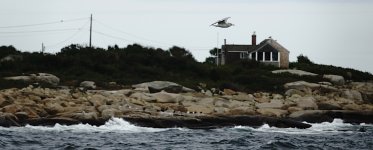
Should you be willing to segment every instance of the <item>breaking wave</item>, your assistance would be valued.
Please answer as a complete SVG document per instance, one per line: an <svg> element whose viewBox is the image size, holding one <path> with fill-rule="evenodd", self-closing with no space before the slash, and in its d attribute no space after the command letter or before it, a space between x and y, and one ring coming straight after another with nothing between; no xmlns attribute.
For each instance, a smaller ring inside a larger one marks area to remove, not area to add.
<svg viewBox="0 0 373 150"><path fill-rule="evenodd" d="M359 129L367 127L373 127L373 125L371 124L367 124L353 125L349 123L344 123L343 120L339 119L335 119L331 122L313 123L308 123L312 125L313 126L307 129L289 128L283 128L271 127L267 124L262 125L261 127L257 128L242 126L237 126L233 128L236 129L247 129L255 131L266 132L273 132L291 134L319 134L328 133L349 132L354 132L359 131ZM308 122L303 122L306 123Z"/></svg>
<svg viewBox="0 0 373 150"><path fill-rule="evenodd" d="M0 130L12 130L29 132L30 131L56 131L83 132L114 132L129 133L150 132L159 132L168 130L170 129L152 128L135 126L124 120L120 118L113 118L109 120L103 125L101 126L94 126L87 124L67 125L63 125L57 124L53 126L37 126L27 125L24 127L13 127L7 128L1 127Z"/></svg>

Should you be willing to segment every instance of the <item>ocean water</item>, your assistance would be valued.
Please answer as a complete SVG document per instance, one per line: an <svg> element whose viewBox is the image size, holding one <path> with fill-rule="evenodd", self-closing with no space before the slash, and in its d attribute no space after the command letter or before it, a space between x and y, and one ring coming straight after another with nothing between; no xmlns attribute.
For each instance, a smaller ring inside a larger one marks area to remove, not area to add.
<svg viewBox="0 0 373 150"><path fill-rule="evenodd" d="M336 119L331 123L324 123L312 124L312 127L308 129L282 128L269 127L268 125L264 125L258 128L239 126L228 128L212 129L206 130L179 128L171 128L165 129L149 128L134 126L122 119L117 118L113 118L104 125L99 127L82 124L67 126L57 124L51 127L37 126L14 127L8 128L0 127L0 149L64 149L68 150L73 149L171 149L199 149L203 150L210 149L296 149L368 149L373 150L373 125L367 124L361 124L355 125L344 123L341 119Z"/></svg>

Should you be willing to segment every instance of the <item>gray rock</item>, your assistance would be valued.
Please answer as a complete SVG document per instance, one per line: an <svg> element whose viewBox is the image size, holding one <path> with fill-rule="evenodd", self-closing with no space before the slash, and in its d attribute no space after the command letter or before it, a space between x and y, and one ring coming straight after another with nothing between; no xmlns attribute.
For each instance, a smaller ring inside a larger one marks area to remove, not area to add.
<svg viewBox="0 0 373 150"><path fill-rule="evenodd" d="M295 89L303 91L308 91L308 89L316 89L320 88L320 85L315 83L311 83L303 81L297 81L295 82L287 83L283 86L287 89Z"/></svg>
<svg viewBox="0 0 373 150"><path fill-rule="evenodd" d="M150 82L147 82L139 84L133 85L131 86L134 88L148 88L150 93L155 93L159 92L163 90L170 93L190 92L195 90L192 89L184 87L176 83L167 81L154 81Z"/></svg>
<svg viewBox="0 0 373 150"><path fill-rule="evenodd" d="M256 112L254 108L252 107L238 107L228 110L228 113L231 115L252 115L256 114Z"/></svg>
<svg viewBox="0 0 373 150"><path fill-rule="evenodd" d="M284 99L284 96L280 94L272 94L273 99L277 99L280 100ZM250 94L249 93L249 95L250 95Z"/></svg>
<svg viewBox="0 0 373 150"><path fill-rule="evenodd" d="M263 108L261 109L257 109L257 112L263 115L268 116L279 117L283 117L287 115L288 111L287 110L277 109L267 108Z"/></svg>
<svg viewBox="0 0 373 150"><path fill-rule="evenodd" d="M301 111L304 109L297 107L288 107L288 109L286 109L290 112L288 113L292 113L297 111Z"/></svg>
<svg viewBox="0 0 373 150"><path fill-rule="evenodd" d="M215 101L218 101L213 98L209 97L208 98L204 98L196 100L196 104L200 105L204 105L213 106Z"/></svg>
<svg viewBox="0 0 373 150"><path fill-rule="evenodd" d="M178 103L178 102L183 100L183 96L182 96L178 94L169 93L165 92L158 92L160 93L156 93L152 94L154 98L155 98L158 103Z"/></svg>
<svg viewBox="0 0 373 150"><path fill-rule="evenodd" d="M318 105L318 109L321 110L340 110L342 109L340 105L334 102L323 102L316 104Z"/></svg>
<svg viewBox="0 0 373 150"><path fill-rule="evenodd" d="M119 112L118 110L113 108L108 108L110 109L106 109L101 112L101 117L105 119L109 119L110 118L115 117L116 113Z"/></svg>
<svg viewBox="0 0 373 150"><path fill-rule="evenodd" d="M350 84L352 87L352 89L354 89L361 93L362 97L363 100L368 103L373 103L373 82L353 82Z"/></svg>
<svg viewBox="0 0 373 150"><path fill-rule="evenodd" d="M295 89L290 89L286 91L285 94L285 95L290 97L291 96L295 94L297 94L301 96L304 96L305 94L305 93L299 90Z"/></svg>
<svg viewBox="0 0 373 150"><path fill-rule="evenodd" d="M299 118L310 115L317 115L322 114L326 111L322 110L300 110L302 111L297 111L290 114L289 117L292 118Z"/></svg>
<svg viewBox="0 0 373 150"><path fill-rule="evenodd" d="M59 83L60 79L54 75L46 73L40 73L36 74L32 74L29 76L22 76L6 77L3 79L8 80L21 81L30 83L35 82L43 84L49 84L47 85L57 86Z"/></svg>
<svg viewBox="0 0 373 150"><path fill-rule="evenodd" d="M232 99L240 101L254 101L255 100L253 95L244 93L238 93L238 95L234 95L233 94Z"/></svg>
<svg viewBox="0 0 373 150"><path fill-rule="evenodd" d="M64 111L64 108L58 103L48 103L45 105L45 109L49 114L53 115L57 113L60 113Z"/></svg>
<svg viewBox="0 0 373 150"><path fill-rule="evenodd" d="M147 102L156 102L156 98L154 97L152 96L154 95L142 93L141 92L137 92L132 94L131 93L130 98L134 98L139 100L143 100Z"/></svg>
<svg viewBox="0 0 373 150"><path fill-rule="evenodd" d="M196 92L196 91L190 88L184 87L182 87L182 92Z"/></svg>
<svg viewBox="0 0 373 150"><path fill-rule="evenodd" d="M79 120L97 120L98 116L97 118L97 113L95 112L89 112L87 113L83 111L84 112L78 113L74 113L72 114L72 118Z"/></svg>
<svg viewBox="0 0 373 150"><path fill-rule="evenodd" d="M5 106L13 103L13 100L4 98L3 95L0 94L0 108L4 107Z"/></svg>
<svg viewBox="0 0 373 150"><path fill-rule="evenodd" d="M206 96L211 96L209 97L213 96L213 93L209 90L207 90L205 93Z"/></svg>
<svg viewBox="0 0 373 150"><path fill-rule="evenodd" d="M32 82L32 78L29 76L14 76L12 77L6 77L3 79L8 80L20 81L27 82Z"/></svg>
<svg viewBox="0 0 373 150"><path fill-rule="evenodd" d="M95 106L98 107L102 105L106 105L106 97L103 96L99 94L96 94L91 97L90 98L88 101L93 105L91 106Z"/></svg>
<svg viewBox="0 0 373 150"><path fill-rule="evenodd" d="M320 90L323 92L339 92L340 90L339 89L332 86L326 85L320 85Z"/></svg>
<svg viewBox="0 0 373 150"><path fill-rule="evenodd" d="M222 107L215 107L214 110L214 112L218 114L222 114L226 113L229 109Z"/></svg>
<svg viewBox="0 0 373 150"><path fill-rule="evenodd" d="M29 118L29 114L26 112L17 112L14 114L18 119L23 120L28 119Z"/></svg>
<svg viewBox="0 0 373 150"><path fill-rule="evenodd" d="M42 83L51 85L56 86L59 84L60 80L57 76L51 74L45 73L40 73L36 74L32 74L30 75L34 82Z"/></svg>
<svg viewBox="0 0 373 150"><path fill-rule="evenodd" d="M0 112L0 126L8 127L13 126L21 126L17 123L18 119L14 114L10 113L6 113Z"/></svg>
<svg viewBox="0 0 373 150"><path fill-rule="evenodd" d="M315 102L315 98L309 96L307 97L301 97L296 100L297 106L306 110L307 109L317 109L318 107L316 103Z"/></svg>
<svg viewBox="0 0 373 150"><path fill-rule="evenodd" d="M352 82L351 84L352 88L357 90L360 91L373 91L373 82Z"/></svg>
<svg viewBox="0 0 373 150"><path fill-rule="evenodd" d="M243 107L250 107L255 103L253 102L247 101L243 101L229 100L229 103L226 104L228 105L227 108L234 109L232 108Z"/></svg>
<svg viewBox="0 0 373 150"><path fill-rule="evenodd" d="M302 76L315 76L319 75L314 73L303 71L304 70L289 69L285 69L281 70L275 70L271 72L276 74L281 73L288 73L297 75Z"/></svg>
<svg viewBox="0 0 373 150"><path fill-rule="evenodd" d="M322 85L314 83L311 83L303 81L297 81L295 82L287 83L284 85L285 89L294 89L299 90L308 94L312 93L312 90L320 90L324 92L336 92L340 91L336 88L331 86L326 85Z"/></svg>
<svg viewBox="0 0 373 150"><path fill-rule="evenodd" d="M214 106L217 107L221 107L225 108L229 107L229 100L222 99L218 99L214 101Z"/></svg>
<svg viewBox="0 0 373 150"><path fill-rule="evenodd" d="M206 114L210 114L214 112L214 107L209 106L197 105L192 105L188 107L186 107L188 113L189 112L193 113Z"/></svg>
<svg viewBox="0 0 373 150"><path fill-rule="evenodd" d="M343 108L345 110L355 110L360 111L358 110L363 110L361 105L358 105L354 103L349 103L351 104L344 105Z"/></svg>
<svg viewBox="0 0 373 150"><path fill-rule="evenodd" d="M271 100L271 102L269 103L257 103L256 106L258 109L267 108L274 108L279 109L283 107L284 105L283 101L281 100Z"/></svg>
<svg viewBox="0 0 373 150"><path fill-rule="evenodd" d="M356 90L344 90L341 95L341 97L348 99L354 100L361 101L363 100L362 96L360 92Z"/></svg>
<svg viewBox="0 0 373 150"><path fill-rule="evenodd" d="M323 78L327 79L331 82L336 85L343 85L345 84L345 80L343 76L335 75L323 75Z"/></svg>
<svg viewBox="0 0 373 150"><path fill-rule="evenodd" d="M229 89L224 89L223 92L224 95L235 95L238 93L236 91Z"/></svg>
<svg viewBox="0 0 373 150"><path fill-rule="evenodd" d="M319 84L324 85L332 86L333 84L329 82L318 82Z"/></svg>
<svg viewBox="0 0 373 150"><path fill-rule="evenodd" d="M88 89L96 89L96 87L95 82L91 81L84 81L80 83L80 87L82 87Z"/></svg>

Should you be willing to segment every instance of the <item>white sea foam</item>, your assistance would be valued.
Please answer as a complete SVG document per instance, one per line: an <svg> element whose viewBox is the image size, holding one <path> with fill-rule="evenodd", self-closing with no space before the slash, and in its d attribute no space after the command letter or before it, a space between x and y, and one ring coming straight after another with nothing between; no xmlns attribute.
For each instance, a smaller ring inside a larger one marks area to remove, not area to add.
<svg viewBox="0 0 373 150"><path fill-rule="evenodd" d="M59 131L80 132L110 132L129 133L150 132L158 132L165 131L171 129L180 129L178 128L166 128L168 129L155 128L141 127L133 125L126 121L120 118L112 118L103 125L101 126L94 126L87 124L67 125L63 125L57 124L53 126L37 126L27 125L24 127L22 127L0 128L0 130L4 130L25 131L55 131L59 132Z"/></svg>
<svg viewBox="0 0 373 150"><path fill-rule="evenodd" d="M0 130L4 130L21 132L40 131L51 131L60 132L64 131L69 132L107 132L130 133L153 132L160 132L170 130L190 131L192 129L182 128L155 128L141 127L133 125L126 121L120 118L113 118L109 120L102 126L94 126L87 124L67 125L63 125L57 124L53 126L37 126L27 125L24 127L12 127L8 128L4 127L0 127ZM358 129L356 126L365 127L373 127L373 124L367 124L353 125L348 123L343 123L343 120L339 119L334 119L333 122L313 123L311 128L306 129L288 128L284 128L270 127L267 123L258 128L256 128L245 126L237 126L232 129L240 129L257 131L262 132L273 132L291 134L318 134L334 132L352 132ZM223 131L226 129L214 129ZM356 127L353 129L354 126Z"/></svg>
<svg viewBox="0 0 373 150"><path fill-rule="evenodd" d="M247 127L243 126L238 126L234 128L237 129L242 129L244 128L249 129L254 131L267 132L273 132L291 134L318 134L329 133L348 132L353 132L359 127L354 127L354 125L347 123L343 123L343 120L339 119L334 119L333 122L312 123L309 123L313 126L307 129L287 128L283 128L271 127L267 124L265 124L258 128ZM360 126L373 126L371 125L361 124ZM306 123L308 122L303 122Z"/></svg>

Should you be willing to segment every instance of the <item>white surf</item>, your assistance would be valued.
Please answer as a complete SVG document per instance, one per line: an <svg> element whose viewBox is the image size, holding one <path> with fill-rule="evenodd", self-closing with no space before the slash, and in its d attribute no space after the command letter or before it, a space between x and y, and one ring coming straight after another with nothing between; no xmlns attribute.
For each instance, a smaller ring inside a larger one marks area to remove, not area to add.
<svg viewBox="0 0 373 150"><path fill-rule="evenodd" d="M373 127L373 125L369 124L351 125L353 124L347 123L343 123L343 120L339 119L334 119L333 122L312 123L309 123L313 126L307 129L289 128L283 128L271 127L267 124L265 124L258 128L247 127L243 126L237 126L233 128L236 129L249 129L254 131L265 132L273 132L291 134L316 134L333 133L346 132L344 133L354 132L358 131L359 127ZM308 122L303 122L306 123Z"/></svg>
<svg viewBox="0 0 373 150"><path fill-rule="evenodd" d="M55 131L60 132L58 131L77 132L110 132L129 133L150 132L159 132L168 130L173 128L156 128L141 127L133 125L126 121L120 118L113 118L109 120L103 125L101 126L94 126L87 124L67 125L63 125L57 124L53 126L37 126L27 125L23 127L11 127L9 128L1 127L0 130L11 130L21 132L23 131L27 132L34 131Z"/></svg>

